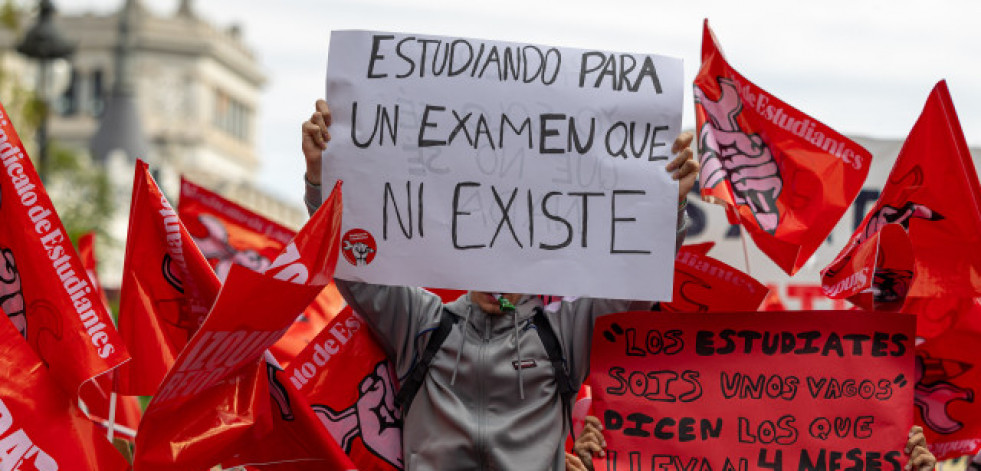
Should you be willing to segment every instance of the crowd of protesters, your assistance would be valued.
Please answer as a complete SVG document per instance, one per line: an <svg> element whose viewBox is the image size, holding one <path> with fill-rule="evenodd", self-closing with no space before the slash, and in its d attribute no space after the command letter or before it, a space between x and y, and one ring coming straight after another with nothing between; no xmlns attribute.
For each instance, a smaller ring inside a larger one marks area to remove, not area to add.
<svg viewBox="0 0 981 471"><path fill-rule="evenodd" d="M537 295L472 291L445 305L437 295L416 287L379 285L337 279L337 286L348 304L364 316L386 350L409 394L400 396L403 415L403 452L407 470L488 469L591 470L593 456L604 457L605 441L599 419L589 417L570 454L562 445L571 428L568 412L575 392L588 377L589 349L595 319L604 314L652 308L651 302L582 298L545 306ZM325 100L317 100L312 116L302 124L302 148L306 163L305 202L311 214L324 198L321 184L322 158L330 140L331 113ZM684 242L688 224L685 212L688 192L693 188L700 167L693 157L691 133L682 133L672 145L673 158L665 168L679 184L676 249ZM915 425L910 431L904 451L909 457L905 470L934 468L935 459L927 449L922 430ZM548 338L557 342L563 362L553 363Z"/></svg>

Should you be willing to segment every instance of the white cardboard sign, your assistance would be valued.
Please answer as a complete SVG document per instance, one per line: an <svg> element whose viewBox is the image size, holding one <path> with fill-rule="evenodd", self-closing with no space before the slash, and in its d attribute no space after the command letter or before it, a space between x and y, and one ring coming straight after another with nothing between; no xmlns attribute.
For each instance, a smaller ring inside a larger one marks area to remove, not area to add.
<svg viewBox="0 0 981 471"><path fill-rule="evenodd" d="M362 31L334 31L331 36L325 96L333 113L332 140L324 156L323 187L343 179L342 254L335 273L338 278L384 284L506 292L648 300L669 300L672 292L678 185L664 169L671 156L671 145L681 129L683 61L654 54L628 54L465 38Z"/></svg>

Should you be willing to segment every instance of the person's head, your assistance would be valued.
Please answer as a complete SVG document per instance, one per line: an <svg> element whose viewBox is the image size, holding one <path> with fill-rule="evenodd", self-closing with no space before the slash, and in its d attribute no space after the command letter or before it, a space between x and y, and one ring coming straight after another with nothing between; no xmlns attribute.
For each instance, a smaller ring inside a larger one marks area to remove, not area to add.
<svg viewBox="0 0 981 471"><path fill-rule="evenodd" d="M470 300L479 306L478 307L486 313L494 315L503 314L497 297L492 293L477 291L470 291ZM503 293L502 296L512 304L516 304L522 295L518 293Z"/></svg>

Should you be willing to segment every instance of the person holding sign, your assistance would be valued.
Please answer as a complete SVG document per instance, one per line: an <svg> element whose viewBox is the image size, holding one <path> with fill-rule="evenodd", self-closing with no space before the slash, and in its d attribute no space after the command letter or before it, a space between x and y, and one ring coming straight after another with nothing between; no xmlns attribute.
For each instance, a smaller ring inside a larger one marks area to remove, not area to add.
<svg viewBox="0 0 981 471"><path fill-rule="evenodd" d="M565 470L568 458L561 445L569 430L568 409L588 371L590 345L595 318L605 314L635 310L651 310L652 302L586 298L567 299L545 305L541 297L517 293L496 294L473 291L446 305L437 296L421 288L380 285L336 279L337 285L348 304L365 318L395 364L402 385L397 401L403 411L403 460L406 470L496 469ZM302 147L306 163L306 203L311 213L320 204L322 155L330 139L331 115L325 100L317 100L315 113L302 125ZM690 148L693 135L683 132L672 144L673 158L665 167L679 183L676 248L684 241L688 224L685 214L688 192L693 188L699 167Z"/></svg>

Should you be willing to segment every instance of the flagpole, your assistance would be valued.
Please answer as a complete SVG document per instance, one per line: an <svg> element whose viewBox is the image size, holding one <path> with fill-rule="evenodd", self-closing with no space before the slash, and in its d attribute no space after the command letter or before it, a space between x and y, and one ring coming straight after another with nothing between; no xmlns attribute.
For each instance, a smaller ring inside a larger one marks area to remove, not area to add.
<svg viewBox="0 0 981 471"><path fill-rule="evenodd" d="M743 249L746 268L746 274L752 276L751 271L748 251L748 247L745 234L746 232L743 227L739 227L740 237L742 243Z"/></svg>
<svg viewBox="0 0 981 471"><path fill-rule="evenodd" d="M743 241L743 258L746 262L746 274L753 277L753 274L749 267L749 247L746 243L746 229L743 225L742 215L731 206L726 206L726 212L732 211L730 212L736 216L736 227L739 228L739 240Z"/></svg>
<svg viewBox="0 0 981 471"><path fill-rule="evenodd" d="M115 368L110 373L112 376L112 384L109 399L109 408L107 420L107 438L111 444L114 438L117 395L116 390L117 378Z"/></svg>

